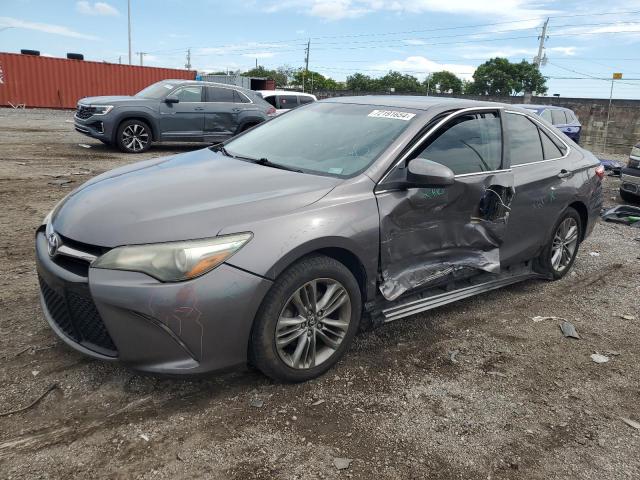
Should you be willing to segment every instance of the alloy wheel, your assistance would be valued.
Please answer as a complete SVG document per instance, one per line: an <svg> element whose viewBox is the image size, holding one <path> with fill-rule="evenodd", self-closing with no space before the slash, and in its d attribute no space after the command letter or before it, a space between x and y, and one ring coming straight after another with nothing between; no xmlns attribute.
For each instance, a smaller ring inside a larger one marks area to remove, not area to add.
<svg viewBox="0 0 640 480"><path fill-rule="evenodd" d="M134 124L128 125L122 132L122 143L127 149L135 152L143 150L149 142L149 134L144 126L135 122Z"/></svg>
<svg viewBox="0 0 640 480"><path fill-rule="evenodd" d="M562 272L570 265L575 254L578 242L579 227L576 219L572 217L568 217L559 225L554 236L551 252L551 266L558 273Z"/></svg>
<svg viewBox="0 0 640 480"><path fill-rule="evenodd" d="M351 302L348 292L340 282L327 278L319 278L302 285L287 301L277 321L275 342L279 357L288 366L295 369L308 369L316 367L327 361L339 348L347 333L351 318Z"/></svg>

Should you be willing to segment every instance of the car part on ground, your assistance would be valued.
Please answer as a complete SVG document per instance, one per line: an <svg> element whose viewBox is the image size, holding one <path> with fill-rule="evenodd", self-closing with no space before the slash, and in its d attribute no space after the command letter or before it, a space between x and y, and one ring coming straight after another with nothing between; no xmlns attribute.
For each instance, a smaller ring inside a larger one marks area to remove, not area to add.
<svg viewBox="0 0 640 480"><path fill-rule="evenodd" d="M94 358L117 360L141 371L165 373L199 373L244 366L249 359L269 376L286 381L302 381L323 373L345 353L361 320L377 325L531 278L560 278L570 270L580 243L591 232L601 208L604 167L590 154L526 111L509 105L441 98L380 96L331 99L311 104L278 117L213 148L132 164L100 175L69 194L46 219L36 233L36 254L43 309L51 328L71 347Z"/></svg>
<svg viewBox="0 0 640 480"><path fill-rule="evenodd" d="M621 175L621 171L624 166L621 162L615 160L609 159L599 159L601 164L604 168L608 176L615 176L619 177Z"/></svg>
<svg viewBox="0 0 640 480"><path fill-rule="evenodd" d="M620 223L626 225L630 225L640 228L640 207L628 205L619 205L602 212L601 216L603 220L615 223Z"/></svg>
<svg viewBox="0 0 640 480"><path fill-rule="evenodd" d="M113 143L122 151L128 153L140 153L148 150L153 142L170 141L182 141L219 143L264 121L275 114L275 108L264 101L260 95L252 91L233 86L199 81L167 80L152 84L134 96L116 96L83 98L79 101L74 120L75 129L81 133L99 140L108 145Z"/></svg>

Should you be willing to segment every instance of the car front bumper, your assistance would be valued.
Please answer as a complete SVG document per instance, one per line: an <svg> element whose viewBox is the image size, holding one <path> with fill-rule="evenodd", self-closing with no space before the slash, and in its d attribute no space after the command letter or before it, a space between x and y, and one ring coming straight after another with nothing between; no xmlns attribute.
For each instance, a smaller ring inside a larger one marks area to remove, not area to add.
<svg viewBox="0 0 640 480"><path fill-rule="evenodd" d="M628 193L640 196L640 169L632 168L622 168L621 175L621 181L620 190Z"/></svg>
<svg viewBox="0 0 640 480"><path fill-rule="evenodd" d="M108 118L108 115L92 116L86 119L79 118L77 115L74 115L74 126L75 130L87 136L109 142L112 141L113 137L112 125Z"/></svg>
<svg viewBox="0 0 640 480"><path fill-rule="evenodd" d="M226 264L221 265L211 272L193 280L176 283L162 283L142 273L91 268L61 255L49 257L43 229L36 233L36 261L41 290L41 303L46 318L52 329L64 342L83 354L103 360L119 361L137 370L165 374L193 374L237 368L246 365L251 329L258 307L273 282Z"/></svg>

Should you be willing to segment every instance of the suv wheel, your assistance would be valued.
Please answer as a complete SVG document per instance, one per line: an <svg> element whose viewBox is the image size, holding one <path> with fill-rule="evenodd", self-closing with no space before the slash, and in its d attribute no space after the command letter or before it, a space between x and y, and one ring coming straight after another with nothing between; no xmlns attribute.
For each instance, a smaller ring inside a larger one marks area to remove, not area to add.
<svg viewBox="0 0 640 480"><path fill-rule="evenodd" d="M306 258L293 265L280 275L267 295L257 315L251 338L251 359L253 364L265 374L279 381L298 382L309 380L326 372L345 354L359 326L362 306L361 294L357 281L346 266L334 259L316 254Z"/></svg>
<svg viewBox="0 0 640 480"><path fill-rule="evenodd" d="M126 120L120 124L117 133L116 141L120 150L126 153L141 153L149 149L152 139L151 129L146 123L140 120Z"/></svg>
<svg viewBox="0 0 640 480"><path fill-rule="evenodd" d="M561 279L571 268L577 255L583 228L580 217L576 210L572 208L568 208L560 217L555 226L551 240L541 255L538 259L539 270L543 273L550 274L553 280Z"/></svg>

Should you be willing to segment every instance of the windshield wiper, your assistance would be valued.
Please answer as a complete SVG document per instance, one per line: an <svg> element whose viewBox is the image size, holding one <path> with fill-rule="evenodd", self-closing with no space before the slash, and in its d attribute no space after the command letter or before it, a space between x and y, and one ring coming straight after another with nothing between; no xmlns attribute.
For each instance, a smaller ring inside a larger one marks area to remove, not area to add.
<svg viewBox="0 0 640 480"><path fill-rule="evenodd" d="M219 144L221 145L216 145L211 148L216 150L217 151L223 153L224 155L229 157L236 158L236 157L227 151L223 144Z"/></svg>
<svg viewBox="0 0 640 480"><path fill-rule="evenodd" d="M234 157L239 158L247 160L259 165L290 171L300 173L304 173L302 170L291 167L284 165L272 162L268 159L263 157L263 158L258 159L247 157L239 156Z"/></svg>

